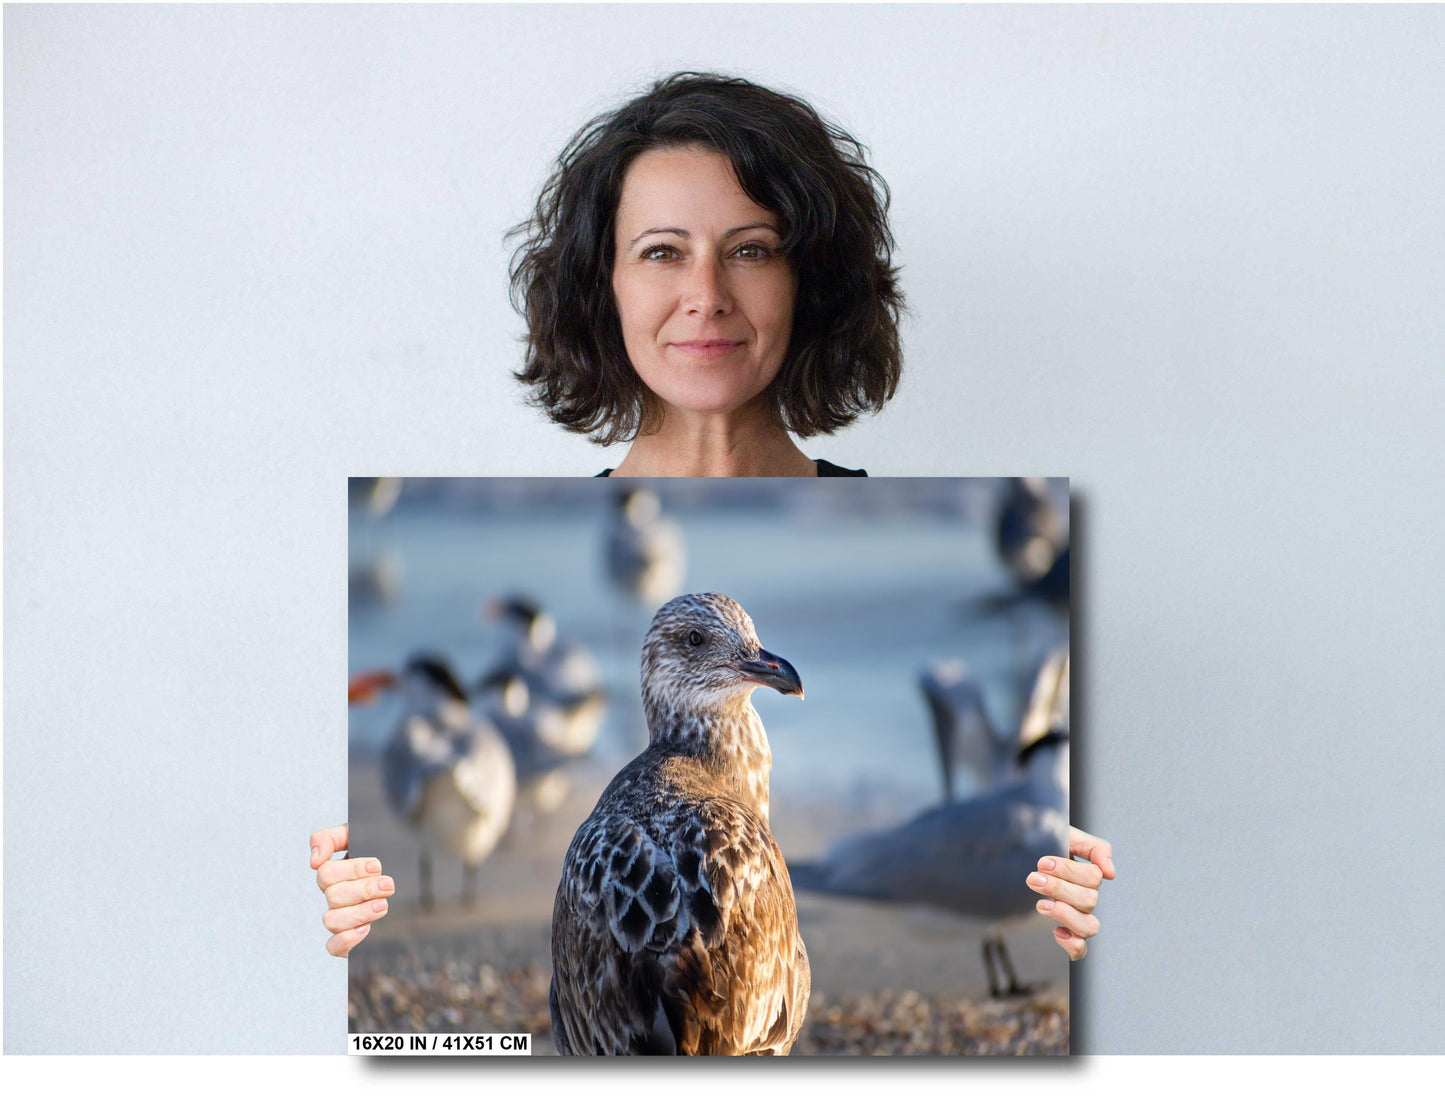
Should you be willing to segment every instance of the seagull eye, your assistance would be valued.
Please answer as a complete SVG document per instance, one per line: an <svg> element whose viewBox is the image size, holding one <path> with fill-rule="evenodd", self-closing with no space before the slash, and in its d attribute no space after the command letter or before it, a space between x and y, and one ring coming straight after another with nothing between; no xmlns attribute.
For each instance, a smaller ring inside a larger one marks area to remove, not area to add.
<svg viewBox="0 0 1445 1120"><path fill-rule="evenodd" d="M687 640L690 646L695 647L700 647L705 641L704 635L699 631L694 629L688 633Z"/></svg>

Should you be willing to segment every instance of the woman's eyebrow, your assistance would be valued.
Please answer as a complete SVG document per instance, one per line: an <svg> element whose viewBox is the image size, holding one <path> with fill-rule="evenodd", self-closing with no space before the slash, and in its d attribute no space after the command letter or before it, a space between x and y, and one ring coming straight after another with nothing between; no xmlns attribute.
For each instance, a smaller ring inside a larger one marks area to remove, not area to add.
<svg viewBox="0 0 1445 1120"><path fill-rule="evenodd" d="M628 243L629 249L639 241L646 237L657 234L670 234L685 240L690 239L690 235L687 231L674 227L655 227L643 231Z"/></svg>
<svg viewBox="0 0 1445 1120"><path fill-rule="evenodd" d="M675 227L654 227L643 231L628 243L629 249L639 241L646 237L657 234L669 234L684 240L690 240L690 234L685 230ZM723 236L724 240L744 231L755 229L766 229L780 236L780 232L772 223L760 222L732 228L725 232Z"/></svg>

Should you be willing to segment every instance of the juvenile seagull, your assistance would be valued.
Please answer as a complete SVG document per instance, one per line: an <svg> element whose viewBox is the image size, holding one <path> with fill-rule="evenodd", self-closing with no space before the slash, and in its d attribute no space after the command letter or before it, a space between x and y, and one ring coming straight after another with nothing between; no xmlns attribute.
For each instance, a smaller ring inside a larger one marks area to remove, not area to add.
<svg viewBox="0 0 1445 1120"><path fill-rule="evenodd" d="M970 800L948 801L893 829L847 837L837 842L823 859L811 864L794 864L793 877L799 889L886 902L924 904L986 921L991 925L982 946L990 993L995 997L1029 994L1034 988L1019 984L1003 940L1002 926L1034 916L1036 897L1025 884L1040 858L1068 851L1069 735L1068 728L1068 654L1056 653L1042 665L1023 730L1037 737L1025 741L1014 762L1014 777L1006 783Z"/></svg>
<svg viewBox="0 0 1445 1120"><path fill-rule="evenodd" d="M437 851L462 861L464 871L463 902L470 903L474 897L476 871L508 828L516 792L516 774L510 751L497 730L487 720L474 718L462 688L444 659L420 654L410 659L400 677L387 673L369 674L352 682L348 692L352 702L364 701L378 688L401 686L405 711L382 756L382 783L389 805L421 840L420 875L421 905L433 906L432 855Z"/></svg>
<svg viewBox="0 0 1445 1120"><path fill-rule="evenodd" d="M787 867L769 829L770 747L750 694L759 685L802 698L801 679L790 663L760 647L751 619L735 601L720 594L691 594L671 600L656 613L642 649L642 692L650 745L615 776L569 846L554 906L550 1003L555 1044L561 1054L787 1054L801 1030L810 991L810 971Z"/></svg>

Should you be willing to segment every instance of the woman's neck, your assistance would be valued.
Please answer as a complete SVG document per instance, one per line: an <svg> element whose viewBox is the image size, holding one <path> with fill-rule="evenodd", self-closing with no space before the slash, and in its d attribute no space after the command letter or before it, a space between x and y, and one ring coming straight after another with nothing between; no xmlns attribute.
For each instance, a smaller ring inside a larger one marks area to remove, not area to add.
<svg viewBox="0 0 1445 1120"><path fill-rule="evenodd" d="M661 426L656 431L636 437L620 465L611 473L618 477L660 477L817 476L816 464L792 442L790 435L758 407L725 414L686 413L667 407Z"/></svg>

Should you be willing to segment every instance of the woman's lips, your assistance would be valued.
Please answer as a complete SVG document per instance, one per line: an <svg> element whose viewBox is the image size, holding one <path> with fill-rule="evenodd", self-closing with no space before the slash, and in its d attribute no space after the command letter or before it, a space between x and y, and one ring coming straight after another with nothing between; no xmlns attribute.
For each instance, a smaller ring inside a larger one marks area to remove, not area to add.
<svg viewBox="0 0 1445 1120"><path fill-rule="evenodd" d="M706 341L676 342L669 344L672 348L686 355L697 357L709 357L722 355L730 353L742 347L745 344L739 341L715 340L704 340Z"/></svg>

